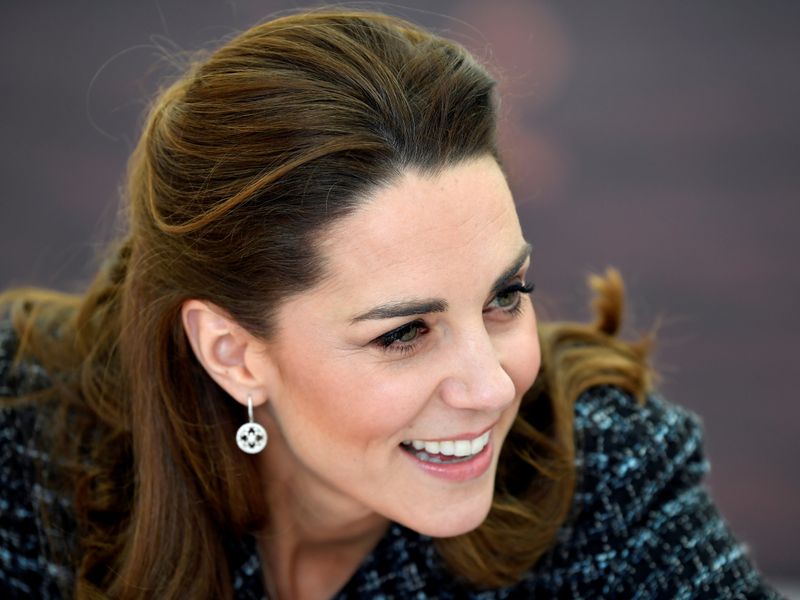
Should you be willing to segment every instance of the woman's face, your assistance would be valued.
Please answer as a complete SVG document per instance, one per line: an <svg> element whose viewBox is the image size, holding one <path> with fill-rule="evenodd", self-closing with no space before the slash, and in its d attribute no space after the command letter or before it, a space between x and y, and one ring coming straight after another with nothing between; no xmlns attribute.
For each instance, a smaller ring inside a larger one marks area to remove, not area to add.
<svg viewBox="0 0 800 600"><path fill-rule="evenodd" d="M381 515L429 536L453 536L478 527L490 509L499 450L516 415L522 394L531 386L540 364L534 310L524 287L530 249L523 238L509 188L495 161L489 157L448 168L435 178L411 172L392 185L376 192L358 211L336 224L323 248L328 276L315 287L287 301L278 313L276 334L267 348L275 376L267 404L256 411L270 432L270 444L263 454L266 466L306 497L323 499L337 510Z"/></svg>

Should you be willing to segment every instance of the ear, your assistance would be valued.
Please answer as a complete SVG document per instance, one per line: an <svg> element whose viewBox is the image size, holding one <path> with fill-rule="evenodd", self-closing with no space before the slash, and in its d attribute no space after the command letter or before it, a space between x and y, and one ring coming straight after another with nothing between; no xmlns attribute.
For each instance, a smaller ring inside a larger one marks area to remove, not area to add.
<svg viewBox="0 0 800 600"><path fill-rule="evenodd" d="M232 397L242 404L247 406L247 397L251 395L254 405L262 404L268 398L270 390L276 382L272 381L275 371L271 366L265 344L253 336L238 324L220 308L209 302L192 299L184 302L181 308L182 324L195 355L210 377Z"/></svg>

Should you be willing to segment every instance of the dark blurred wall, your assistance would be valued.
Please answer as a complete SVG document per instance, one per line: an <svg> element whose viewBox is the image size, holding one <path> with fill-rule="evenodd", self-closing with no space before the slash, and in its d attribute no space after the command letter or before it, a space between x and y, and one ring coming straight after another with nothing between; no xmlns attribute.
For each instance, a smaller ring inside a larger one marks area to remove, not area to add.
<svg viewBox="0 0 800 600"><path fill-rule="evenodd" d="M800 3L735 1L690 3L477 1L438 2L434 13L422 2L403 2L407 9L388 8L466 43L498 73L503 94L503 150L527 235L533 242L538 311L549 318L588 318L583 277L613 264L621 269L629 288L630 336L660 323L656 359L665 395L703 415L713 472L708 484L735 533L749 544L759 566L771 575L799 577L800 479L798 475L800 407L794 381L798 361L800 275L796 266L800 212ZM121 179L146 100L171 71L164 56L198 48L296 2L154 0L127 2L90 2L4 2L0 8L0 113L0 286L34 283L76 291L93 270L97 251L113 233Z"/></svg>

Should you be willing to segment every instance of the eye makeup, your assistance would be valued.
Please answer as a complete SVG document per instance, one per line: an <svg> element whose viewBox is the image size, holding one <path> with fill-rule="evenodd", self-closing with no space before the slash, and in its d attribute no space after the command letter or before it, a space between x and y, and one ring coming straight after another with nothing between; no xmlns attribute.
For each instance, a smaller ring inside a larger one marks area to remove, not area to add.
<svg viewBox="0 0 800 600"><path fill-rule="evenodd" d="M428 328L421 319L416 319L378 337L372 342L386 351L392 351L409 352L414 348L418 339L423 335L428 332Z"/></svg>
<svg viewBox="0 0 800 600"><path fill-rule="evenodd" d="M506 287L498 292L490 304L498 303L501 299L511 301L507 303L499 302L496 308L512 315L516 315L520 313L522 309L522 304L521 300L523 294L528 295L534 291L535 287L534 283L527 283L519 281ZM492 309L485 309L485 312Z"/></svg>
<svg viewBox="0 0 800 600"><path fill-rule="evenodd" d="M413 351L423 336L430 330L422 319L416 319L373 339L370 343L387 352L399 352L405 354ZM523 311L522 296L533 293L535 287L533 283L518 281L508 285L497 293L483 313L498 311L513 318ZM498 306L491 306L501 300ZM504 302L510 300L509 304Z"/></svg>

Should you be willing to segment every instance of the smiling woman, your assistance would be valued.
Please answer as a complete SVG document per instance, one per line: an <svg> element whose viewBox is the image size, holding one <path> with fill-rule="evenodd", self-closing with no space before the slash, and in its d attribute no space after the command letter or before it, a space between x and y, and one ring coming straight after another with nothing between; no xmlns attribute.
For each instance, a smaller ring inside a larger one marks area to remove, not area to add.
<svg viewBox="0 0 800 600"><path fill-rule="evenodd" d="M618 340L623 287L615 271L595 280L597 319L594 324L537 324L532 297L531 245L523 236L495 143L495 98L492 78L463 48L404 21L380 14L322 11L289 16L256 26L196 62L155 100L130 164L126 199L129 228L84 296L74 297L38 290L12 290L0 298L8 318L0 328L0 545L0 589L4 597L153 598L485 598L530 597L772 597L700 485L705 467L697 418L659 398L651 389L646 344Z"/></svg>
<svg viewBox="0 0 800 600"><path fill-rule="evenodd" d="M320 283L284 303L276 315L274 334L267 341L249 335L212 305L196 300L183 304L184 321L195 353L206 371L233 397L252 395L260 420L271 434L269 451L263 456L264 475L281 480L280 494L305 498L300 516L293 500L277 520L300 527L314 519L314 529L338 530L362 519L399 522L429 536L450 537L475 529L484 521L491 505L499 451L516 414L522 394L531 387L539 366L539 351L532 305L519 290L525 275L529 246L524 242L508 186L493 157L484 157L448 167L434 177L409 171L390 186L375 191L360 210L341 219L325 240L326 272ZM429 451L413 453L412 441Z"/></svg>

